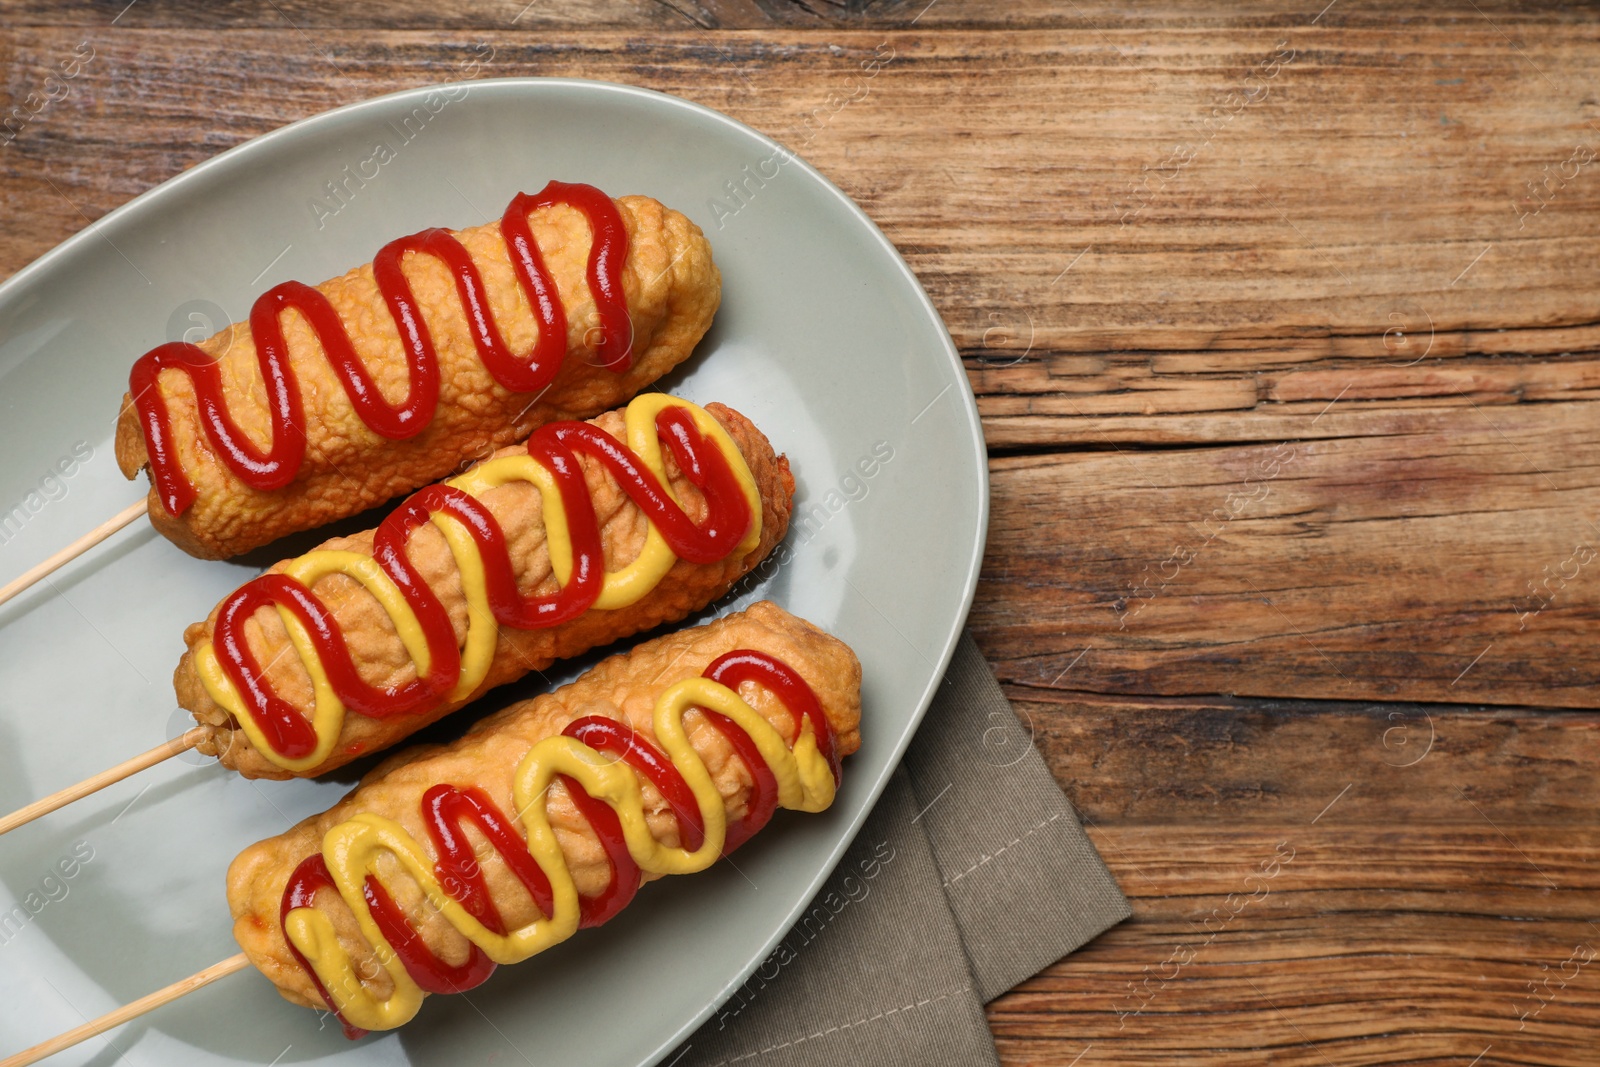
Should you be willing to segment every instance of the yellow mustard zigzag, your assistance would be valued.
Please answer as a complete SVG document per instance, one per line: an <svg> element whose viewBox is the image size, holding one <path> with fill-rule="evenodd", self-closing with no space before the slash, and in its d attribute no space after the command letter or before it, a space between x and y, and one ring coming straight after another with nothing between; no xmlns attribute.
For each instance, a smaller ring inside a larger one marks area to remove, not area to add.
<svg viewBox="0 0 1600 1067"><path fill-rule="evenodd" d="M304 758L292 759L275 752L228 678L209 639L196 648L194 661L199 678L214 701L233 715L257 751L276 765L298 774L325 762L338 741L347 711L331 685L307 630L293 614L280 606L276 609L312 682L315 699L311 720L317 736L317 747ZM726 459L744 493L751 512L751 524L734 552L740 556L756 548L762 532L761 494L739 448L710 414L688 401L658 393L638 395L625 409L626 444L672 495L655 418L671 406L685 410ZM483 681L493 661L500 627L488 603L483 562L477 543L461 523L449 515L436 513L429 517L445 536L461 576L469 610L460 678L447 700L464 700ZM339 572L356 580L377 599L393 623L420 677L427 673L431 660L422 628L400 589L371 557L352 551L316 550L294 560L283 572L309 588L324 576ZM445 483L478 497L511 481L528 481L541 492L549 553L555 578L564 586L572 573L572 552L564 501L553 475L532 455L518 454L488 461ZM612 610L631 605L651 592L678 559L654 523L649 524L644 548L632 563L607 574L593 609Z"/></svg>
<svg viewBox="0 0 1600 1067"><path fill-rule="evenodd" d="M552 883L553 914L503 935L488 929L443 889L430 857L403 827L391 819L364 812L328 830L321 851L336 885L392 983L392 992L381 1000L363 983L327 915L315 907L296 908L285 917L285 936L309 963L348 1024L368 1030L392 1029L415 1016L425 997L377 926L365 899L364 883L379 853L390 852L422 889L432 907L497 964L517 963L573 935L580 923L579 896L565 857L547 817L544 796L556 775L570 775L591 795L606 802L617 812L630 854L644 873L687 874L708 868L722 852L727 826L726 807L708 769L690 742L682 719L691 707L705 707L731 718L752 738L777 780L781 808L811 812L827 809L836 789L829 761L820 753L810 719L805 719L791 752L782 735L732 690L707 678L690 678L669 687L655 703L653 723L656 740L691 787L705 824L705 840L695 852L660 844L649 831L638 774L622 761L565 736L550 737L534 744L515 770L513 796L524 827L529 851Z"/></svg>

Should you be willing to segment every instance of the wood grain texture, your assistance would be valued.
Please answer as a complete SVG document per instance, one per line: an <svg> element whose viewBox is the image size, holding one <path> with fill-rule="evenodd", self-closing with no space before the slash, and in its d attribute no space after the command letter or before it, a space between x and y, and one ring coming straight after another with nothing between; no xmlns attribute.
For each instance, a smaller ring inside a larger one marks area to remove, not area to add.
<svg viewBox="0 0 1600 1067"><path fill-rule="evenodd" d="M1119 1064L1599 1064L1600 967L1572 955L1599 949L1600 834L1594 636L1600 605L1600 452L1600 268L1592 251L1600 221L1600 22L1592 5L1485 3L1407 8L1343 0L1305 5L941 0L573 0L569 3L263 0L42 3L0 1L0 103L28 114L0 155L0 275L10 273L129 198L211 155L290 121L387 91L466 77L557 74L643 84L718 108L793 146L859 202L905 254L950 327L973 381L992 454L994 523L972 626L1135 907L1135 919L990 1006L1007 1067ZM85 42L94 56L73 79L59 73ZM893 60L863 83L861 61L891 49ZM1263 877L1281 842L1295 855Z"/></svg>
<svg viewBox="0 0 1600 1067"><path fill-rule="evenodd" d="M1135 907L1134 919L990 1005L990 1017L1007 1063L1067 1066L1081 1055L1084 1063L1469 1064L1593 1064L1600 1009L1600 930L1594 925L1600 790L1591 771L1600 755L1600 719L1589 713L1554 716L1537 709L1216 699L1078 698L1014 688L1009 692Z"/></svg>
<svg viewBox="0 0 1600 1067"><path fill-rule="evenodd" d="M1591 402L1471 407L1394 418L1385 434L1243 446L1014 456L992 461L992 513L988 556L971 625L1002 679L1033 686L1102 692L1185 694L1210 693L1366 700L1390 699L1593 707L1600 657L1592 637L1600 603L1600 452L1600 410Z"/></svg>
<svg viewBox="0 0 1600 1067"><path fill-rule="evenodd" d="M354 0L336 6L314 0L191 0L74 0L57 4L46 0L8 0L0 6L10 25L161 27L230 28L341 28L478 29L508 22L522 29L615 27L637 29L688 23L711 29L780 29L786 33L864 25L888 27L916 24L936 28L998 28L1107 30L1139 27L1163 30L1199 26L1243 27L1291 24L1308 20L1315 12L1288 11L1274 0L1243 0L1223 6L1186 3L1119 4L1105 0L1078 0L1065 4L1047 0L1015 0L999 4L973 0L571 0L558 4L541 0L461 0L444 5L428 0ZM1488 0L1477 5L1482 12L1511 24L1585 21L1584 11L1550 0L1534 3ZM1390 13L1347 6L1336 21L1389 21Z"/></svg>

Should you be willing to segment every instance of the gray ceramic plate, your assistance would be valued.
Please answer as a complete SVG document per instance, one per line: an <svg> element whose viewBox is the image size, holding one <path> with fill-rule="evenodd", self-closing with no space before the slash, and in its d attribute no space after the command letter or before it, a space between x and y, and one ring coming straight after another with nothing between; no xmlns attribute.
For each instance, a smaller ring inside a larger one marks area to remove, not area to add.
<svg viewBox="0 0 1600 1067"><path fill-rule="evenodd" d="M269 134L198 166L106 216L0 286L0 512L0 563L3 581L140 496L116 471L109 433L132 359L156 343L243 317L253 296L285 278L317 282L367 260L387 239L434 225L461 227L494 218L517 190L536 190L552 177L653 196L689 214L709 235L726 282L722 312L694 359L662 386L697 401L723 400L750 416L793 461L801 489L790 559L738 598L769 597L849 641L865 664L865 735L834 808L819 816L782 814L729 865L652 885L614 922L496 976L469 996L432 998L407 1028L352 1044L310 1012L290 1006L250 970L51 1062L110 1064L126 1051L143 1063L655 1063L693 1031L772 949L839 859L902 755L944 669L973 594L988 512L984 448L973 400L945 328L911 272L867 217L826 179L758 133L706 108L635 88L574 81L505 79L450 91L416 90L337 110ZM222 876L236 850L334 802L351 781L249 783L196 758L172 761L0 839L0 1056L32 1044L233 954ZM140 524L0 611L0 810L8 810L163 741L181 729L169 683L184 629L268 560L211 564L187 557ZM496 707L536 691L523 684L483 702Z"/></svg>

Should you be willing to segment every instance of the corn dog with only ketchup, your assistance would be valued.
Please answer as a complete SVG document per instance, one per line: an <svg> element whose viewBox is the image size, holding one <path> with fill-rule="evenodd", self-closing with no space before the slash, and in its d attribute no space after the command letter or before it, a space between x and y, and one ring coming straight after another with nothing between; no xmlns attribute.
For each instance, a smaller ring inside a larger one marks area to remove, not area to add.
<svg viewBox="0 0 1600 1067"><path fill-rule="evenodd" d="M704 236L689 219L646 197L610 198L591 186L552 182L539 194L516 196L499 221L458 232L434 228L390 243L369 263L314 288L297 282L279 284L257 300L247 319L196 345L178 341L155 348L134 364L117 427L115 453L125 476L150 471L149 517L158 531L198 558L224 558L364 510L451 473L465 457L485 455L554 420L590 417L625 401L690 355L720 303L720 278Z"/></svg>

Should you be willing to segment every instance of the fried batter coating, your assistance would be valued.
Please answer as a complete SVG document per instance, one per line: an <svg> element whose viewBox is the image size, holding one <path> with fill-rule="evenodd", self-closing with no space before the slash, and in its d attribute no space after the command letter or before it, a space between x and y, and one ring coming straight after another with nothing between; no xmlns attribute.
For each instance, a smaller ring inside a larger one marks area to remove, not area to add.
<svg viewBox="0 0 1600 1067"><path fill-rule="evenodd" d="M482 789L502 812L514 812L513 785L515 769L535 743L556 735L572 720L595 715L624 721L655 745L652 713L657 698L676 682L698 676L718 656L741 647L768 653L792 667L808 681L834 730L839 755L854 753L859 747L861 665L847 645L766 601L707 625L669 635L607 659L572 684L487 717L461 739L447 746L418 746L383 763L336 806L242 852L229 868L227 886L235 936L252 961L290 1002L321 1009L322 1000L287 944L278 916L284 888L299 863L320 850L325 832L361 812L396 820L434 859L420 801L429 788L442 783ZM600 843L559 782L547 794L546 809L580 893L591 897L609 885L610 866ZM414 921L428 948L450 965L465 961L471 944L431 907L418 884L386 853L374 870L393 899ZM751 777L723 735L692 710L686 717L690 741L711 772L731 820L743 817L751 794ZM525 888L471 824L468 828L491 898L511 930L540 917ZM323 890L314 902L332 918L342 943L377 996L388 997L391 983L337 891ZM792 745L796 732L793 716L773 694L748 682L738 693ZM640 777L651 834L664 845L679 845L677 820L656 787Z"/></svg>
<svg viewBox="0 0 1600 1067"><path fill-rule="evenodd" d="M622 403L688 357L709 326L720 302L721 279L702 231L684 216L647 197L628 196L616 201L630 240L622 278L633 329L633 363L622 375L596 365L599 334L586 273L591 240L587 217L564 203L541 208L530 214L530 227L566 310L567 354L555 381L538 396L508 391L493 379L480 360L452 274L434 257L409 252L404 268L438 353L441 380L438 410L426 430L404 442L380 438L356 414L309 324L296 310L283 315L285 338L304 403L307 443L304 465L290 486L267 493L241 483L216 455L202 429L191 381L181 372L165 371L158 382L173 422L172 436L182 469L199 496L180 517L168 514L152 486L148 513L157 530L191 555L212 560L232 557L283 536L349 516L448 475L466 458L482 457L554 420L587 418ZM403 402L409 391L409 361L369 262L317 287L334 306L381 395L391 404ZM537 337L537 320L518 281L498 221L456 233L482 275L490 311L512 352L529 352ZM237 322L198 346L218 359L228 410L250 440L263 449L272 442L267 398L249 325ZM125 393L114 442L119 465L130 480L149 464L146 443L130 396Z"/></svg>
<svg viewBox="0 0 1600 1067"><path fill-rule="evenodd" d="M591 609L572 621L544 629L518 630L501 625L492 665L481 684L466 699L445 703L429 712L380 719L347 712L336 746L325 761L304 773L285 770L258 751L226 710L212 699L194 666L195 649L211 639L222 605L185 631L187 649L173 677L178 701L209 734L198 748L248 778L315 777L395 743L471 701L488 690L588 650L687 616L725 593L781 541L787 530L795 485L785 457L776 456L764 435L742 415L718 403L704 409L726 430L743 455L762 497L762 539L748 554L705 565L677 560L655 589L630 606L612 610ZM394 625L377 599L353 578L335 572L310 587L334 613L362 677L374 686L399 686L416 678L416 669ZM516 481L485 492L478 498L502 527L521 593L547 595L558 590L546 545L542 495L530 483ZM598 520L608 571L624 567L642 551L649 525L643 513L604 467L584 454L580 459ZM315 703L311 680L276 610L262 608L244 625L246 638L272 689L308 718ZM407 555L449 613L459 647L467 639L468 605L457 564L443 536L432 523L424 523L412 534ZM680 471L669 449L664 449L665 469L685 513L698 524L704 521L708 510L703 495ZM372 554L373 530L330 540L318 547ZM589 421L622 440L624 415L616 410ZM521 445L504 448L495 456L519 453ZM285 560L270 569L280 573L291 561Z"/></svg>

